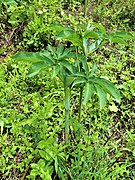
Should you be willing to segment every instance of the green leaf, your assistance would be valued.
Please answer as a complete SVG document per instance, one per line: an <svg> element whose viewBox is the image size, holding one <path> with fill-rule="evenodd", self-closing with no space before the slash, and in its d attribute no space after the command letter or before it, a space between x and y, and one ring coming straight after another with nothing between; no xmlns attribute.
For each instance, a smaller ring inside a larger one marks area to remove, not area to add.
<svg viewBox="0 0 135 180"><path fill-rule="evenodd" d="M44 62L35 62L37 63L33 63L30 67L29 71L28 72L28 77L31 77L36 75L42 70L46 70L44 69L48 67L48 65Z"/></svg>
<svg viewBox="0 0 135 180"><path fill-rule="evenodd" d="M73 68L71 64L67 61L65 60L63 60L59 63L66 68L72 73L73 73Z"/></svg>
<svg viewBox="0 0 135 180"><path fill-rule="evenodd" d="M59 73L60 69L60 66L58 65L56 66L54 66L53 72L51 78L52 78L56 77Z"/></svg>
<svg viewBox="0 0 135 180"><path fill-rule="evenodd" d="M89 48L88 46L88 51L91 52L96 50L100 47L104 45L106 41L105 41L101 39L102 40L97 40L96 42L90 43Z"/></svg>
<svg viewBox="0 0 135 180"><path fill-rule="evenodd" d="M13 56L12 55L12 59L16 60L14 61L19 61L24 62L33 63L41 61L46 61L50 59L44 56L41 56L40 53L25 52L20 52L18 53Z"/></svg>
<svg viewBox="0 0 135 180"><path fill-rule="evenodd" d="M60 56L62 55L64 50L64 46L62 45L60 46L58 46L57 51L58 57L62 57Z"/></svg>
<svg viewBox="0 0 135 180"><path fill-rule="evenodd" d="M73 76L66 76L65 81L65 87L70 87L73 82L75 79L75 77Z"/></svg>
<svg viewBox="0 0 135 180"><path fill-rule="evenodd" d="M122 44L126 44L126 41L120 37L114 36L111 38L110 37L111 42L119 43Z"/></svg>
<svg viewBox="0 0 135 180"><path fill-rule="evenodd" d="M52 46L48 44L47 49L51 52L55 54L56 54L56 49Z"/></svg>
<svg viewBox="0 0 135 180"><path fill-rule="evenodd" d="M92 66L92 69L90 73L90 76L93 76L95 73L97 69L97 64L94 62Z"/></svg>
<svg viewBox="0 0 135 180"><path fill-rule="evenodd" d="M94 79L94 82L98 84L103 88L104 88L104 90L116 99L116 101L120 102L120 94L116 87L109 81L103 78L93 77L95 78L91 78L92 82Z"/></svg>
<svg viewBox="0 0 135 180"><path fill-rule="evenodd" d="M84 38L83 41L83 46L85 54L87 54L88 50L88 39Z"/></svg>
<svg viewBox="0 0 135 180"><path fill-rule="evenodd" d="M47 60L48 60L48 63L52 63L53 65L55 62L55 60L52 56L48 50L44 50L44 51L39 52L39 55L43 57ZM49 61L50 61L51 62L49 62Z"/></svg>
<svg viewBox="0 0 135 180"><path fill-rule="evenodd" d="M80 35L78 34L73 30L66 30L62 31L58 34L57 39L60 40L67 40L71 42L76 46L78 46L82 47L82 39Z"/></svg>
<svg viewBox="0 0 135 180"><path fill-rule="evenodd" d="M130 33L122 31L118 31L116 32L111 34L111 36L115 36L113 37L117 36L120 37L124 39L132 39L133 37L134 36Z"/></svg>
<svg viewBox="0 0 135 180"><path fill-rule="evenodd" d="M54 24L50 26L49 29L55 31L59 33L64 30L69 30L69 28L65 26L63 26L59 24Z"/></svg>
<svg viewBox="0 0 135 180"><path fill-rule="evenodd" d="M92 38L99 39L99 36L96 32L87 30L84 34L84 38Z"/></svg>
<svg viewBox="0 0 135 180"><path fill-rule="evenodd" d="M76 85L82 84L86 82L86 78L81 77L77 77L79 78L76 78L72 85L72 88Z"/></svg>
<svg viewBox="0 0 135 180"><path fill-rule="evenodd" d="M55 164L54 162L55 168L56 173L58 173L58 163L59 165L57 155L54 159Z"/></svg>
<svg viewBox="0 0 135 180"><path fill-rule="evenodd" d="M104 34L106 34L106 31L104 27L101 23L94 23L94 26L99 29L99 31L103 33Z"/></svg>
<svg viewBox="0 0 135 180"><path fill-rule="evenodd" d="M99 98L100 109L101 108L102 108L106 102L107 98L107 95L105 91L102 87L103 86L97 85L99 84L94 84L95 88L96 88L97 94Z"/></svg>
<svg viewBox="0 0 135 180"><path fill-rule="evenodd" d="M85 71L87 75L89 73L89 69L87 61L84 59L82 61L83 68Z"/></svg>
<svg viewBox="0 0 135 180"><path fill-rule="evenodd" d="M86 75L85 72L78 72L73 74L75 75L73 76L78 77L84 77L85 79Z"/></svg>
<svg viewBox="0 0 135 180"><path fill-rule="evenodd" d="M70 48L66 48L64 51L64 48L62 52L61 50L61 55L58 51L59 55L59 59L63 59L75 57L75 52L70 52L74 49L72 47Z"/></svg>
<svg viewBox="0 0 135 180"><path fill-rule="evenodd" d="M88 84L87 82L84 88L84 104L86 105L89 100L90 100L94 93L95 89L93 83L88 82Z"/></svg>

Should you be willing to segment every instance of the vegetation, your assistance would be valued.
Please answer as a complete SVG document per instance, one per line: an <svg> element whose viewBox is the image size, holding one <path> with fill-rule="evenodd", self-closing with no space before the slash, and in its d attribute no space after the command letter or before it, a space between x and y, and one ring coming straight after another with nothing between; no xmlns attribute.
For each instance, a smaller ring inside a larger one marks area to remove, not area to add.
<svg viewBox="0 0 135 180"><path fill-rule="evenodd" d="M134 179L135 175L134 166L135 155L134 110L135 83L134 78L134 28L133 24L134 4L133 0L128 0L124 5L122 1L81 1L72 0L70 1L57 0L49 1L13 0L8 1L2 0L0 5L1 33L2 38L0 52L1 57L0 72L0 114L1 118L0 123L0 175L1 179L34 179L53 180L60 179L64 180L69 179L86 179L93 180L104 179L108 180L127 179ZM117 98L115 102L111 97ZM97 99L99 99L99 106ZM63 108L65 105L65 112Z"/></svg>

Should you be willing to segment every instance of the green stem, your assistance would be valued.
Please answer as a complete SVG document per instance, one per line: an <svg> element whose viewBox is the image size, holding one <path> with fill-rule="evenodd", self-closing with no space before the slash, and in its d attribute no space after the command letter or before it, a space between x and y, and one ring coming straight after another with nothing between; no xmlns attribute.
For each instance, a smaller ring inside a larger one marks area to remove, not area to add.
<svg viewBox="0 0 135 180"><path fill-rule="evenodd" d="M81 118L82 110L82 99L83 91L83 87L80 87L80 93L79 106L79 112L78 121L81 122Z"/></svg>
<svg viewBox="0 0 135 180"><path fill-rule="evenodd" d="M70 90L71 91L69 87L65 87L64 91L65 93L65 144L68 145L69 143L69 118L70 104L70 92L71 94Z"/></svg>

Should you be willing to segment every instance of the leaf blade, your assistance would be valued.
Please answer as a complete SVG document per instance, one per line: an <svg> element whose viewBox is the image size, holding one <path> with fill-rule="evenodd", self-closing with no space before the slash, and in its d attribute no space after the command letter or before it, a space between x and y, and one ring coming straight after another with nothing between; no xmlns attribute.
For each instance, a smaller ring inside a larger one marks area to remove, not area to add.
<svg viewBox="0 0 135 180"><path fill-rule="evenodd" d="M84 88L84 104L85 106L94 94L95 89L93 83L87 82Z"/></svg>
<svg viewBox="0 0 135 180"><path fill-rule="evenodd" d="M104 88L104 90L108 93L113 97L114 97L114 99L118 102L120 102L121 97L119 92L117 88L109 81L103 78L96 77L93 79L95 83L99 84L100 86Z"/></svg>
<svg viewBox="0 0 135 180"><path fill-rule="evenodd" d="M94 84L94 85L96 89L99 100L99 104L101 109L105 104L107 100L107 95L105 91L102 87L103 86L97 85L99 84Z"/></svg>

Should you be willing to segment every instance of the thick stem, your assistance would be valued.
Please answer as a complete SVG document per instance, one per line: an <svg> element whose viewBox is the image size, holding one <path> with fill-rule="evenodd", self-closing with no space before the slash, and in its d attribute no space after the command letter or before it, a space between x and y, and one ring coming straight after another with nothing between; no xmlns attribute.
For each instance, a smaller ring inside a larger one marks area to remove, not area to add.
<svg viewBox="0 0 135 180"><path fill-rule="evenodd" d="M82 110L82 99L83 91L83 87L80 87L80 93L79 106L79 112L78 121L81 122L81 118Z"/></svg>
<svg viewBox="0 0 135 180"><path fill-rule="evenodd" d="M68 86L66 89L66 86L64 90L65 94L65 142L67 146L69 143L69 117L70 103L70 89Z"/></svg>

